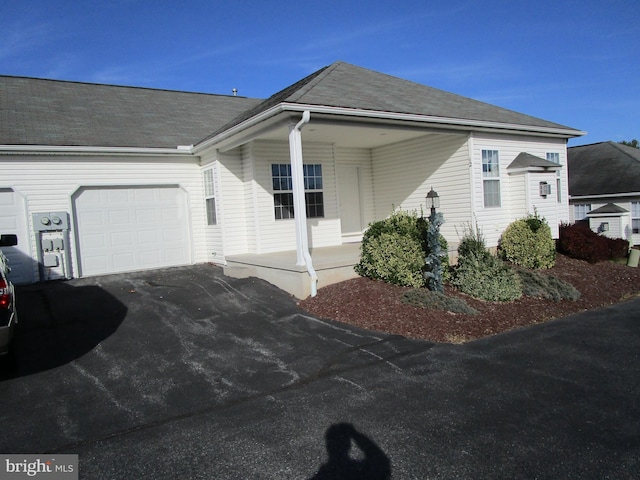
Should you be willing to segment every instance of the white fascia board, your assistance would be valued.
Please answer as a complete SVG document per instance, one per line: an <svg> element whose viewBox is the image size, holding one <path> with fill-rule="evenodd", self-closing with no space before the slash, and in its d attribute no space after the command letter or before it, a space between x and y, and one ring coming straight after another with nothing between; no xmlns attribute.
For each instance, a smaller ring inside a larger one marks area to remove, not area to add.
<svg viewBox="0 0 640 480"><path fill-rule="evenodd" d="M467 130L471 127L475 129L506 130L542 134L547 134L565 137L578 137L586 134L586 132L572 129L532 126L472 120L401 113L355 109L342 107L334 107L313 105L293 104L284 103L280 105L286 110L300 112L307 110L315 113L362 117L366 118L377 119L415 122L447 125L448 126L458 126Z"/></svg>
<svg viewBox="0 0 640 480"><path fill-rule="evenodd" d="M522 125L480 121L401 113L355 109L351 108L291 103L280 103L256 115L201 143L194 146L192 152L196 154L210 147L221 143L242 132L283 112L295 112L301 114L305 111L309 111L313 114L322 114L349 117L358 117L364 119L441 125L445 128L454 128L467 131L471 129L488 131L503 130L514 132L522 132L535 135L546 136L557 136L565 138L579 137L587 133L579 130L548 127L526 126Z"/></svg>
<svg viewBox="0 0 640 480"><path fill-rule="evenodd" d="M149 148L127 147L106 147L84 146L58 146L36 145L0 145L0 154L19 154L56 155L60 154L69 155L125 155L148 156L168 155L189 157L193 156L192 148L182 146L175 148Z"/></svg>

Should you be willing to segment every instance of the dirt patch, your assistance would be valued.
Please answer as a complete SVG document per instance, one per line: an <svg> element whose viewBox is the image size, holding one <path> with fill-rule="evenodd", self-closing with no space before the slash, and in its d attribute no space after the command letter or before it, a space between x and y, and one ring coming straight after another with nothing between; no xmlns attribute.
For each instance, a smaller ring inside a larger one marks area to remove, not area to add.
<svg viewBox="0 0 640 480"><path fill-rule="evenodd" d="M552 269L538 271L543 274L552 275L571 283L581 294L579 301L556 301L537 298L525 297L509 303L486 302L469 297L448 286L445 287L445 294L462 298L472 307L480 312L476 315L458 314L415 307L402 303L402 296L409 288L395 286L364 278L358 278L321 288L317 296L300 302L301 307L314 315L372 330L432 341L458 343L557 318L623 301L640 294L640 269L613 262L604 262L593 264L559 255L555 265Z"/></svg>

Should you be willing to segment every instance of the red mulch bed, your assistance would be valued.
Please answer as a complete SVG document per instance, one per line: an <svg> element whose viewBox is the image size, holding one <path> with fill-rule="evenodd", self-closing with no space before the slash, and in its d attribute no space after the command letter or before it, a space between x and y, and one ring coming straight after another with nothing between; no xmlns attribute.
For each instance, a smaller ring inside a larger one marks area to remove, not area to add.
<svg viewBox="0 0 640 480"><path fill-rule="evenodd" d="M300 302L302 308L319 317L326 318L368 329L429 341L458 343L557 318L561 318L577 312L594 309L620 302L640 294L640 269L613 262L604 262L593 264L559 255L553 268L538 272L555 276L572 284L582 294L577 302L565 300L558 302L539 298L525 297L510 303L488 302L471 298L448 286L445 287L445 294L462 298L480 313L476 315L460 314L414 307L401 302L402 294L410 288L395 286L365 278L358 278L321 288L317 296Z"/></svg>

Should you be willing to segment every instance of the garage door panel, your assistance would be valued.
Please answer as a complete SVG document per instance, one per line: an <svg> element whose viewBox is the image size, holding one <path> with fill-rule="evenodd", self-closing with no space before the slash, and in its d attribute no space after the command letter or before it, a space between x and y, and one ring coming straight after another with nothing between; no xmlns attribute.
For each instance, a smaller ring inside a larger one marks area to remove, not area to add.
<svg viewBox="0 0 640 480"><path fill-rule="evenodd" d="M27 225L27 213L25 199L20 195L9 188L0 188L0 234L12 234L17 235L18 243L16 246L8 247L3 247L2 250L8 260L11 271L8 276L11 281L17 284L26 283L31 283L33 280L34 262L31 256L30 249L30 240Z"/></svg>
<svg viewBox="0 0 640 480"><path fill-rule="evenodd" d="M176 187L129 187L125 188L89 188L82 190L75 199L81 275L93 275L188 264L190 263L190 241L185 192ZM100 202L96 204L96 198L100 198Z"/></svg>

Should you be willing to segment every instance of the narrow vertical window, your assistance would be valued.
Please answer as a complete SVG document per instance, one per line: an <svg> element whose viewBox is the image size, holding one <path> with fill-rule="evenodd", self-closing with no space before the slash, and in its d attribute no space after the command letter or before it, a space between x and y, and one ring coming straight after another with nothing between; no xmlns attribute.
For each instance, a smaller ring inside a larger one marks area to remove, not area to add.
<svg viewBox="0 0 640 480"><path fill-rule="evenodd" d="M214 180L213 169L211 168L203 172L204 177L205 197L205 201L207 220L207 225L217 225L216 203L215 190L215 184Z"/></svg>
<svg viewBox="0 0 640 480"><path fill-rule="evenodd" d="M561 189L561 174L559 170L556 173L556 181L557 201L559 204L562 200ZM560 165L560 160L558 152L549 152L545 154L547 160Z"/></svg>
<svg viewBox="0 0 640 480"><path fill-rule="evenodd" d="M632 222L632 234L640 234L640 202L636 201L637 202L631 202Z"/></svg>
<svg viewBox="0 0 640 480"><path fill-rule="evenodd" d="M500 180L499 163L499 155L497 150L482 150L482 163L483 181L484 203L484 207L497 207L501 206Z"/></svg>

